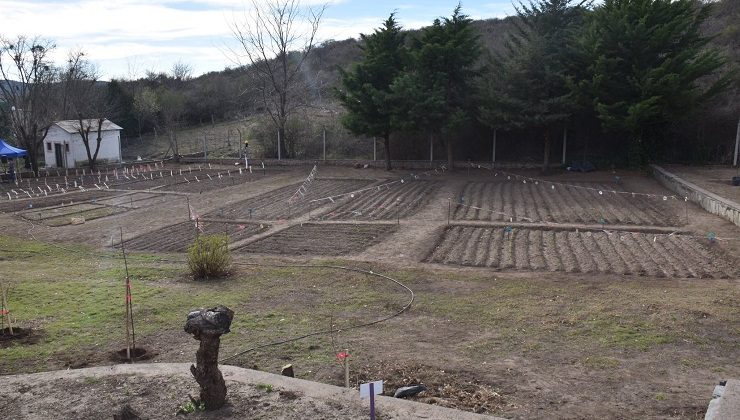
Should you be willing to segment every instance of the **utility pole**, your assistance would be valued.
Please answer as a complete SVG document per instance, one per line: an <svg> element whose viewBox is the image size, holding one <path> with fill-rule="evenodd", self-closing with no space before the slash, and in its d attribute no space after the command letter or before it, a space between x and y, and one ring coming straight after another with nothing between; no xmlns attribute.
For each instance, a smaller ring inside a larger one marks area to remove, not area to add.
<svg viewBox="0 0 740 420"><path fill-rule="evenodd" d="M375 161L377 160L376 155L376 137L373 137L373 161Z"/></svg>

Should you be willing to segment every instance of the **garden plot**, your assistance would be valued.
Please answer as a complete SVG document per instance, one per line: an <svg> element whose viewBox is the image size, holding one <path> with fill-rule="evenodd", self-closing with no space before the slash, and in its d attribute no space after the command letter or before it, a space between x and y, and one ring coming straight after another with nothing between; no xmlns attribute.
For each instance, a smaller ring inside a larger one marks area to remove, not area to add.
<svg viewBox="0 0 740 420"><path fill-rule="evenodd" d="M0 211L5 212L12 212L24 210L58 206L65 203L78 203L93 200L98 200L114 196L122 195L120 192L105 190L92 189L85 191L73 191L65 193L57 193L46 196L42 195L24 199L4 200L0 201Z"/></svg>
<svg viewBox="0 0 740 420"><path fill-rule="evenodd" d="M398 224L323 224L307 223L294 226L267 237L241 247L237 251L251 253L301 255L314 255L337 256L358 253L373 245L377 244L389 235L397 230Z"/></svg>
<svg viewBox="0 0 740 420"><path fill-rule="evenodd" d="M153 200L160 197L156 194L146 193L132 193L122 194L118 192L116 196L99 198L91 195L87 201L76 203L71 202L66 205L51 207L35 207L20 213L23 218L50 226L55 227L73 224L73 218L83 219L87 221L118 214L133 209L145 207ZM48 197L53 199L58 197Z"/></svg>
<svg viewBox="0 0 740 420"><path fill-rule="evenodd" d="M268 229L268 225L250 223L242 224L214 222L200 222L200 230L196 230L195 222L189 221L165 227L125 241L126 248L148 251L179 252L185 251L193 242L197 234L217 234L228 233L229 242L235 242L244 239Z"/></svg>
<svg viewBox="0 0 740 420"><path fill-rule="evenodd" d="M119 179L114 181L112 188L128 190L143 190L154 189L166 191L189 192L198 192L209 191L258 180L274 174L275 171L266 172L258 171L251 173L247 171L236 169L222 170L205 169L201 170L171 170L154 171L136 176L130 175L123 176L119 175Z"/></svg>
<svg viewBox="0 0 740 420"><path fill-rule="evenodd" d="M148 206L154 199L161 197L161 194L150 193L137 192L133 193L129 193L99 200L92 200L93 202L110 206L117 206L129 209L135 209Z"/></svg>
<svg viewBox="0 0 740 420"><path fill-rule="evenodd" d="M127 209L122 207L101 205L89 202L81 203L46 209L38 210L30 210L21 214L26 220L35 221L48 226L57 227L72 224L75 218L86 221L92 220L109 216L127 211Z"/></svg>
<svg viewBox="0 0 740 420"><path fill-rule="evenodd" d="M460 220L511 221L604 224L668 226L679 226L685 224L686 220L675 212L662 197L648 197L637 194L619 194L613 192L622 189L617 183L578 183L573 186L556 185L527 181L503 180L491 182L470 182L466 184L456 200L452 202L453 219Z"/></svg>
<svg viewBox="0 0 740 420"><path fill-rule="evenodd" d="M289 203L289 199L294 196L301 184L297 183L284 187L244 200L228 205L204 215L211 218L276 220L296 217L309 212L311 208L322 205L310 202L311 200L350 192L364 187L374 181L358 179L316 179L308 186L307 191L302 197Z"/></svg>
<svg viewBox="0 0 740 420"><path fill-rule="evenodd" d="M361 193L354 197L344 197L345 202L321 217L321 219L340 220L344 219L375 220L384 220L409 217L417 213L428 201L432 193L439 184L435 181L418 181L412 180L385 186L380 186Z"/></svg>
<svg viewBox="0 0 740 420"><path fill-rule="evenodd" d="M634 232L576 231L494 227L478 227L454 225L446 228L436 247L426 258L426 262L470 266L489 267L512 270L541 271L557 271L579 273L610 273L658 277L701 278L726 278L735 276L738 272L735 266L724 254L694 237L685 235L658 235Z"/></svg>

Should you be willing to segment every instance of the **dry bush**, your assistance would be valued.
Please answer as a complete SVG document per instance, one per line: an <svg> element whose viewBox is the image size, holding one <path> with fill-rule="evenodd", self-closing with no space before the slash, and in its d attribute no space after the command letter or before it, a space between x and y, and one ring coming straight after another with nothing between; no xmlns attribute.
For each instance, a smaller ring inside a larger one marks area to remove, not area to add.
<svg viewBox="0 0 740 420"><path fill-rule="evenodd" d="M228 274L231 264L231 256L228 247L228 236L224 234L215 234L211 235L199 235L188 249L188 265L191 273L195 279L205 279L222 277Z"/></svg>

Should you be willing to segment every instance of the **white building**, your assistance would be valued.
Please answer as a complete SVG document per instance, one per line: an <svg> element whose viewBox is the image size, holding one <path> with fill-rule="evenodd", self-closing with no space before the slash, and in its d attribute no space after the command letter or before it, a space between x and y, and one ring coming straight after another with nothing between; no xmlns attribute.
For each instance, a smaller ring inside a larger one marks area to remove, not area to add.
<svg viewBox="0 0 740 420"><path fill-rule="evenodd" d="M65 120L53 123L44 141L45 162L47 167L60 167L71 168L86 165L88 160L86 149L78 130L81 123L77 120ZM105 119L102 126L102 139L96 162L100 163L113 162L121 162L121 156L120 133L121 127ZM98 119L82 120L84 128L90 126L89 141L92 155L94 155L97 139Z"/></svg>

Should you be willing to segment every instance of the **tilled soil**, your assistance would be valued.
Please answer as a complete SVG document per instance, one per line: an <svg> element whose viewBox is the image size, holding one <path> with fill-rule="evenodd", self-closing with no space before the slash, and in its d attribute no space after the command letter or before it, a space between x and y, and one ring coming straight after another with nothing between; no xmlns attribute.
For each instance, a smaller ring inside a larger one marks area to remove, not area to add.
<svg viewBox="0 0 740 420"><path fill-rule="evenodd" d="M251 198L227 205L205 215L206 217L244 220L248 219L271 220L281 220L293 218L308 213L311 209L320 206L310 200L342 194L363 188L374 181L369 180L355 179L316 179L307 187L307 191L299 199L288 202L302 184L298 183L286 186Z"/></svg>
<svg viewBox="0 0 740 420"><path fill-rule="evenodd" d="M441 239L425 260L427 262L514 270L537 271L562 271L572 273L609 273L657 277L686 278L730 278L738 275L738 270L714 244L708 240L688 235L676 234L672 235L617 231L601 231L557 230L453 225L444 229Z"/></svg>
<svg viewBox="0 0 740 420"><path fill-rule="evenodd" d="M659 196L651 197L619 193L624 188L616 183L603 183L570 182L568 186L560 184L509 179L502 175L496 181L484 182L467 182L453 203L453 219L458 220L468 220L569 223L669 226L685 225L686 219L681 217L668 207L664 201L673 200L672 196Z"/></svg>
<svg viewBox="0 0 740 420"><path fill-rule="evenodd" d="M316 255L335 256L346 255L360 252L369 247L380 242L398 228L397 224L355 224L337 223L325 224L306 223L296 225L260 240L248 244L236 250L237 252L298 255Z"/></svg>
<svg viewBox="0 0 740 420"><path fill-rule="evenodd" d="M125 246L130 249L139 250L171 252L184 252L191 245L198 234L218 234L227 233L230 243L244 239L264 231L270 227L268 225L252 223L231 223L202 221L198 223L198 228L194 222L184 222L162 228L126 241Z"/></svg>
<svg viewBox="0 0 740 420"><path fill-rule="evenodd" d="M434 190L439 187L439 183L432 181L407 180L402 183L398 182L394 185L380 186L350 197L346 197L343 203L319 217L323 220L385 220L410 217L416 214L423 206L427 204Z"/></svg>

